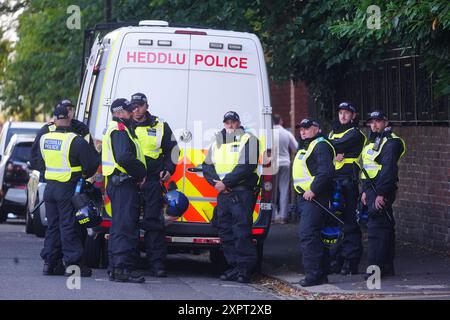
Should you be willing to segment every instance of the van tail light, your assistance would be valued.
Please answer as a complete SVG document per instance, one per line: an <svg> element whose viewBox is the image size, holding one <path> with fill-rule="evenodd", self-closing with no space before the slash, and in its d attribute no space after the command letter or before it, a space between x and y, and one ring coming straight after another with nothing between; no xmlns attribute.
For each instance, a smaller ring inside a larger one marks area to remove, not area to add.
<svg viewBox="0 0 450 320"><path fill-rule="evenodd" d="M26 165L19 163L14 163L10 162L6 165L5 182L15 184L13 185L27 183L29 178L29 176Z"/></svg>
<svg viewBox="0 0 450 320"><path fill-rule="evenodd" d="M263 235L265 233L266 229L264 228L253 228L252 230L252 234L255 235Z"/></svg>

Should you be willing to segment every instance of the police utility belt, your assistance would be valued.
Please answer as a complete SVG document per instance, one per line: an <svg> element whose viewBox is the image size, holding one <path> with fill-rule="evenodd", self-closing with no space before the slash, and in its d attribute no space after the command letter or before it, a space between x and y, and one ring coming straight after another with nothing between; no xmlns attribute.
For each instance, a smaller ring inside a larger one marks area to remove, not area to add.
<svg viewBox="0 0 450 320"><path fill-rule="evenodd" d="M137 182L137 180L133 177L127 174L120 172L116 173L114 173L109 177L109 181L115 186L119 186L123 184L124 182L128 181Z"/></svg>

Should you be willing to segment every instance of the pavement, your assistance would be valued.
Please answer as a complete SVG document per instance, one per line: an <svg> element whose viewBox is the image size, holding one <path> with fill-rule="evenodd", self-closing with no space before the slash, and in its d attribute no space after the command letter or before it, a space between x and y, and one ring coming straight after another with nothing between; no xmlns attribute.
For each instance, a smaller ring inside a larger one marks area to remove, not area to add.
<svg viewBox="0 0 450 320"><path fill-rule="evenodd" d="M304 278L304 271L301 264L301 255L299 247L298 228L297 222L288 224L272 224L264 249L263 273L283 283L296 290L302 295L313 297L328 297L332 299L436 299L450 300L450 252L437 252L409 243L397 242L395 263L396 275L391 277L381 278L380 289L369 289L362 275L341 276L336 274L330 275L328 284L304 288L297 283ZM366 258L364 254L360 267L360 272L366 271ZM366 253L367 243L365 239L364 244ZM367 234L362 236L367 239Z"/></svg>

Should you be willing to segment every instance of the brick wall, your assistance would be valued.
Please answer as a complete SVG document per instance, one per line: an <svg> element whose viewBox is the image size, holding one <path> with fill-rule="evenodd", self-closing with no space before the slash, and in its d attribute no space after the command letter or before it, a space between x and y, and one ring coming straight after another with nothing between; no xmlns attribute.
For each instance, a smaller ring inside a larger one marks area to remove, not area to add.
<svg viewBox="0 0 450 320"><path fill-rule="evenodd" d="M401 161L399 176L399 188L394 210L397 223L396 229L398 238L402 240L413 242L440 250L450 250L450 128L446 127L398 127L393 130L406 141L407 152Z"/></svg>
<svg viewBox="0 0 450 320"><path fill-rule="evenodd" d="M276 113L281 115L284 123L284 127L291 128L292 124L298 123L302 119L308 115L308 92L306 86L301 82L294 85L291 92L291 82L287 81L281 84L276 83L271 81L270 83L271 101L274 115ZM295 106L293 115L292 116L291 109L292 104Z"/></svg>

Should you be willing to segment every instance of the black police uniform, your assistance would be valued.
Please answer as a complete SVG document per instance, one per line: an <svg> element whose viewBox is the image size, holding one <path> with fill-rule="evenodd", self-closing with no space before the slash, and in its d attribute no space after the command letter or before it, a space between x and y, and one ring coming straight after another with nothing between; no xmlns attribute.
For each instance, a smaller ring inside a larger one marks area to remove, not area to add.
<svg viewBox="0 0 450 320"><path fill-rule="evenodd" d="M361 230L356 220L356 210L359 192L358 185L358 168L356 164L351 164L344 164L343 167L335 171L335 181L341 184L342 195L345 202L343 213L343 220L345 224L343 228L344 237L342 242L332 254L335 265L330 267L336 272L341 272L342 274L357 273L363 249L362 244L362 235ZM365 142L365 136L354 123L342 125L338 121L333 124L333 129L332 134L339 134L347 131L343 137L329 140L335 149L336 154L343 153L345 158L359 158Z"/></svg>
<svg viewBox="0 0 450 320"><path fill-rule="evenodd" d="M377 133L371 132L369 139L369 143L373 142L379 137L387 137L388 139L375 161L383 166L380 171L373 180L376 192L372 188L368 179L363 180L363 190L366 194L366 201L369 209L368 232L368 265L376 265L380 267L382 276L391 275L395 273L393 262L395 254L395 221L392 208L393 202L395 201L398 181L398 162L401 156L404 151L404 147L400 139L392 139L392 132L389 128L382 133ZM386 204L382 210L378 211L374 208L375 199L377 195L384 196Z"/></svg>
<svg viewBox="0 0 450 320"><path fill-rule="evenodd" d="M112 217L112 225L110 229L110 235L108 247L109 260L109 271L114 272L116 268L120 272L127 271L133 271L136 266L136 250L138 246L139 234L138 219L139 221L139 189L137 182L143 179L147 173L144 165L136 156L136 148L124 128L123 130L116 130L111 133L111 143L115 160L121 167L125 169L130 178L124 180L118 184L113 183L116 178L121 176L120 170L115 169L112 175L108 177L106 192L111 201ZM122 124L127 127L132 135L134 134L132 128L132 121L113 117L112 120Z"/></svg>
<svg viewBox="0 0 450 320"><path fill-rule="evenodd" d="M35 140L33 144L32 143L30 162L31 166L34 167L38 166L40 148L39 143L41 136L51 131L55 130L56 126L53 122L51 122L44 125L38 132ZM94 145L92 138L90 135L89 128L84 123L72 118L70 126L68 129L69 131L77 134L84 138L86 136L89 134L89 144ZM43 176L45 175L41 171L41 177L43 182Z"/></svg>
<svg viewBox="0 0 450 320"><path fill-rule="evenodd" d="M81 166L83 172L73 172L68 182L62 182L51 180L47 180L44 197L48 227L41 256L47 265L47 272L44 267L44 274L53 274L53 268L61 264L62 257L66 266L73 265L82 265L83 248L82 239L82 229L75 219L75 210L71 201L77 182L82 176L88 178L94 175L100 163L100 157L96 150L84 140L81 136L77 136L72 142L69 154L69 161L71 166ZM37 170L41 172L45 172L45 164L39 147L36 156L32 165L33 169ZM57 127L54 132L72 132L72 128L68 127ZM39 145L40 136L34 141ZM90 270L88 270L86 275L90 275ZM83 276L84 269L81 270Z"/></svg>
<svg viewBox="0 0 450 320"><path fill-rule="evenodd" d="M305 276L304 285L311 285L317 282L325 282L329 262L328 251L323 244L321 236L321 231L330 217L316 204L311 201L305 200L301 195L298 199L298 210L300 219L299 228L300 247L302 254L303 265L305 270ZM306 163L311 175L315 177L311 185L311 190L315 195L315 199L324 206L328 207L331 196L332 187L332 181L334 173L333 158L334 154L331 146L327 143L322 142L317 144L313 150ZM307 149L311 142L320 137L320 134L315 137L299 141L299 149Z"/></svg>
<svg viewBox="0 0 450 320"><path fill-rule="evenodd" d="M144 240L147 258L150 265L150 272L154 275L165 276L165 260L167 252L164 229L164 219L162 215L163 200L163 196L160 179L160 172L166 171L173 175L177 165L172 161L172 157L177 161L179 154L179 150L177 142L173 135L171 127L164 121L164 133L161 142L162 155L155 159L145 155L147 170L146 177L146 181L142 187L144 203L144 218L141 225L142 229L145 230ZM154 116L147 112L145 116L145 120L141 122L134 121L133 126L138 127L156 126L158 119Z"/></svg>
<svg viewBox="0 0 450 320"><path fill-rule="evenodd" d="M236 280L240 282L249 282L252 273L256 265L257 258L256 249L252 242L251 234L253 222L253 212L256 201L259 178L256 172L259 152L259 143L257 138L252 135L245 145L239 157L239 164L234 168L232 172L227 174L222 180L226 187L232 190L228 193L219 193L217 199L217 206L214 213L214 224L218 229L219 235L226 260L231 269L227 271L221 277L222 280ZM214 180L221 180L218 175L212 160L212 149L210 149L204 162L202 165L204 177L213 187L215 184ZM232 134L228 134L224 128L216 137L217 144L228 143L236 141L244 134L244 128L242 127Z"/></svg>

